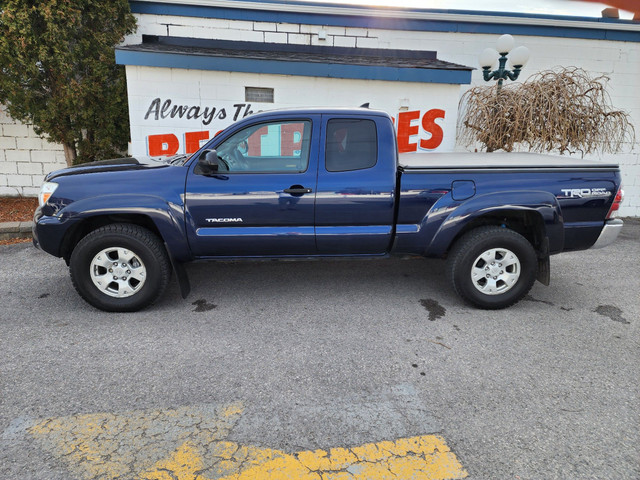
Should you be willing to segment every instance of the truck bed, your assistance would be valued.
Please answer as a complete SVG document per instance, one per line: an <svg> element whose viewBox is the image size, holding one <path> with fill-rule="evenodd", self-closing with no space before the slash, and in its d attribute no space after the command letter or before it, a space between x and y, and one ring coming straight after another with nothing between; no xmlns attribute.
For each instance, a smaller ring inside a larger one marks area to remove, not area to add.
<svg viewBox="0 0 640 480"><path fill-rule="evenodd" d="M589 160L579 159L566 156L554 156L524 152L498 152L488 153L452 152L450 153L412 153L399 155L399 165L404 171L444 169L463 169L467 170L488 169L542 169L546 170L553 169L593 169L604 170L619 169L618 165Z"/></svg>

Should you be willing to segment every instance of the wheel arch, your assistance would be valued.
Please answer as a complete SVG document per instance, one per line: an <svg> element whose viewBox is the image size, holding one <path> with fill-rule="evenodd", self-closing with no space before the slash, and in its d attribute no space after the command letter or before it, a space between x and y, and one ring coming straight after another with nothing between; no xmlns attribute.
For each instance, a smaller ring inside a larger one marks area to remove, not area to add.
<svg viewBox="0 0 640 480"><path fill-rule="evenodd" d="M113 213L109 214L105 214L88 216L77 222L67 230L63 239L61 250L61 254L67 264L75 247L81 239L91 232L99 228L109 224L120 223L126 223L140 226L149 230L162 239L162 234L152 219L148 216L143 214L123 213Z"/></svg>
<svg viewBox="0 0 640 480"><path fill-rule="evenodd" d="M143 227L157 235L166 246L171 257L181 262L190 260L191 256L184 225L184 213L183 206L170 203L160 198L141 195L116 195L118 196L97 197L72 203L60 212L60 218L72 220L72 224L65 233L60 246L60 255L68 262L74 248L81 239L93 230L112 223L129 223Z"/></svg>
<svg viewBox="0 0 640 480"><path fill-rule="evenodd" d="M518 233L528 240L534 247L537 251L541 249L546 235L546 230L543 218L538 212L531 210L521 210L497 209L497 210L478 216L467 222L462 226L453 238L447 250L447 253L458 240L468 232L477 228L484 226L497 226L510 229Z"/></svg>
<svg viewBox="0 0 640 480"><path fill-rule="evenodd" d="M427 249L428 256L446 256L458 240L469 231L482 226L498 226L511 229L524 237L540 252L554 253L562 250L564 243L564 225L559 204L554 196L547 192L502 192L477 197L457 207L441 224Z"/></svg>

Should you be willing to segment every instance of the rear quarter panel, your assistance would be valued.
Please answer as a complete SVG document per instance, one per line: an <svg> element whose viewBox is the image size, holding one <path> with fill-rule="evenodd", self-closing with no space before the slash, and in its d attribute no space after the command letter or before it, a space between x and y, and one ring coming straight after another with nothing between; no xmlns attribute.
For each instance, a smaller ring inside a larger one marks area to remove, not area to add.
<svg viewBox="0 0 640 480"><path fill-rule="evenodd" d="M429 256L441 256L446 252L457 235L468 223L481 216L500 210L527 210L534 211L541 215L550 241L550 253L588 248L595 242L603 226L606 215L620 184L620 175L618 169L565 170L564 169L538 170L531 169L513 170L409 170L402 173L397 226L397 232L394 253L419 254ZM463 200L455 200L452 194L453 181L474 181L476 194ZM606 191L606 195L580 197L570 193L575 190Z"/></svg>

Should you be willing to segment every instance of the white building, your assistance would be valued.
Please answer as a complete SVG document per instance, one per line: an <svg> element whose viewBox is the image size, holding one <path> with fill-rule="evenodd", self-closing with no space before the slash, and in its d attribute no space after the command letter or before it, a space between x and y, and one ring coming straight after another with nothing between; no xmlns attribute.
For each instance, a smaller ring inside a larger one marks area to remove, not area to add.
<svg viewBox="0 0 640 480"><path fill-rule="evenodd" d="M629 112L640 138L640 23L622 20L508 13L404 9L344 6L305 2L218 0L131 0L131 7L138 20L138 32L127 38L116 54L117 63L126 64L131 126L131 154L141 155L193 151L219 130L252 111L293 106L358 106L364 103L389 112L395 119L402 151L450 151L456 149L456 128L458 100L466 87L485 84L477 61L485 47L494 47L498 36L507 32L531 50L531 59L522 72L522 79L542 70L560 66L577 66L597 75L608 74L612 104ZM626 198L620 213L624 216L640 216L640 144L629 145L624 153L591 157L621 164ZM0 153L0 175L10 168L9 152ZM7 176L0 176L0 189L10 187Z"/></svg>

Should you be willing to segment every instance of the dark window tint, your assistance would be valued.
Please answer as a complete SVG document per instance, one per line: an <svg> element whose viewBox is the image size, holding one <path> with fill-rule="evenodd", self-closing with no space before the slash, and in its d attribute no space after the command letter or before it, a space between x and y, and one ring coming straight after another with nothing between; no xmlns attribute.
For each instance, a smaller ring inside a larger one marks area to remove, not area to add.
<svg viewBox="0 0 640 480"><path fill-rule="evenodd" d="M377 161L377 135L375 122L368 120L334 119L328 121L326 141L326 169L331 172L350 171L373 167Z"/></svg>

